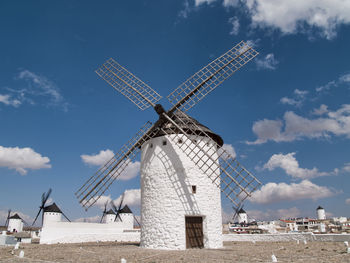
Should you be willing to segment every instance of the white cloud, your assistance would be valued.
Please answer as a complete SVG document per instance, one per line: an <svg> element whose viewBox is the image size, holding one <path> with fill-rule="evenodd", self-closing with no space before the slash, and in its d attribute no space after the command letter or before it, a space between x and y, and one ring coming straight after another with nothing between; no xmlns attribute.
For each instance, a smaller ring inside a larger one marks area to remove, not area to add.
<svg viewBox="0 0 350 263"><path fill-rule="evenodd" d="M255 191L249 199L252 202L260 204L266 204L275 203L283 201L291 201L303 199L311 199L315 200L323 198L329 197L337 193L332 191L328 188L323 186L319 186L313 183L308 180L304 180L299 183L293 183L289 184L283 183L268 183L262 186L260 190Z"/></svg>
<svg viewBox="0 0 350 263"><path fill-rule="evenodd" d="M314 109L312 112L312 114L321 116L322 115L329 112L328 110L328 106L324 104L322 104L318 109Z"/></svg>
<svg viewBox="0 0 350 263"><path fill-rule="evenodd" d="M346 163L343 168L344 171L346 172L350 172L350 163Z"/></svg>
<svg viewBox="0 0 350 263"><path fill-rule="evenodd" d="M8 106L18 107L21 103L22 102L17 99L11 99L11 95L6 94L4 95L0 94L0 102L3 103Z"/></svg>
<svg viewBox="0 0 350 263"><path fill-rule="evenodd" d="M301 216L301 212L297 207L293 207L291 208L285 209L281 209L273 210L269 209L264 211L258 210L248 210L247 213L250 218L257 220L273 220L280 219L295 218Z"/></svg>
<svg viewBox="0 0 350 263"><path fill-rule="evenodd" d="M90 165L101 166L105 164L108 161L114 156L114 154L111 150L107 149L108 150L101 150L98 154L92 155L88 155L84 154L80 156L83 162ZM139 161L135 161L128 164L128 165L122 173L118 178L118 180L127 180L131 179L135 177L139 174L140 168L140 163Z"/></svg>
<svg viewBox="0 0 350 263"><path fill-rule="evenodd" d="M126 205L130 206L139 207L141 206L141 190L139 189L127 189L129 190L125 190L124 195L123 206ZM114 202L116 205L120 202L122 195L115 199Z"/></svg>
<svg viewBox="0 0 350 263"><path fill-rule="evenodd" d="M256 61L257 68L260 70L265 70L263 69L271 70L275 70L277 65L279 62L275 59L274 54L270 53L265 56L265 57L261 59L258 58L254 61Z"/></svg>
<svg viewBox="0 0 350 263"><path fill-rule="evenodd" d="M328 111L327 117L314 119L309 119L298 115L291 111L286 112L284 115L284 122L277 120L267 120L267 119L256 121L253 125L252 130L257 135L258 139L252 142L247 142L247 144L259 144L264 143L270 140L277 142L287 141L293 141L304 137L309 138L327 138L332 135L337 136L345 136L350 139L350 104L345 104L335 111L334 112ZM283 124L285 129L282 131Z"/></svg>
<svg viewBox="0 0 350 263"><path fill-rule="evenodd" d="M94 203L94 207L95 206L103 210L105 206L106 202L108 206L111 201L112 200L110 195L106 196L103 195Z"/></svg>
<svg viewBox="0 0 350 263"><path fill-rule="evenodd" d="M228 34L233 35L238 35L239 31L240 25L238 17L231 17L230 19L229 17L228 23L231 24L232 27L230 33Z"/></svg>
<svg viewBox="0 0 350 263"><path fill-rule="evenodd" d="M350 24L350 2L341 0L310 0L306 1L302 0L288 1L253 0L244 0L245 4L249 11L252 21L252 25L256 27L279 29L283 34L306 33L312 28L318 29L325 38L330 39L335 38L337 27L342 24Z"/></svg>
<svg viewBox="0 0 350 263"><path fill-rule="evenodd" d="M81 158L84 163L91 165L101 166L103 165L113 157L114 155L113 151L112 151L108 149L106 150L101 150L98 154L92 155L87 155L85 154L81 155Z"/></svg>
<svg viewBox="0 0 350 263"><path fill-rule="evenodd" d="M345 84L350 82L350 73L348 73L343 75L342 75L335 80L333 80L322 86L315 88L316 92L322 92L327 91L333 88L335 88L342 84Z"/></svg>
<svg viewBox="0 0 350 263"><path fill-rule="evenodd" d="M188 0L186 0L186 2L185 0L183 4L184 8L178 13L178 16L186 19L191 11L192 11L192 8L191 8Z"/></svg>
<svg viewBox="0 0 350 263"><path fill-rule="evenodd" d="M345 200L345 203L350 205L350 198L349 198Z"/></svg>
<svg viewBox="0 0 350 263"><path fill-rule="evenodd" d="M198 6L202 4L210 4L216 1L217 0L195 0L195 6Z"/></svg>
<svg viewBox="0 0 350 263"><path fill-rule="evenodd" d="M218 153L219 155L222 154L222 150L221 149L225 150L225 153L220 157L226 160L230 158L234 158L232 159L236 158L236 153L234 147L230 144L225 144L222 146L223 147L219 149ZM230 155L227 155L228 154Z"/></svg>
<svg viewBox="0 0 350 263"><path fill-rule="evenodd" d="M275 154L271 156L269 160L263 167L265 169L269 169L267 170L271 171L277 168L280 168L284 170L286 174L290 175L294 178L305 179L309 179L321 176L333 175L335 174L337 170L334 170L336 171L331 173L325 172L321 172L316 168L315 167L311 169L301 168L300 169L299 164L295 157L296 152L291 152L293 153L283 154Z"/></svg>
<svg viewBox="0 0 350 263"><path fill-rule="evenodd" d="M49 164L50 160L48 157L44 157L40 154L36 152L32 149L27 147L26 148L12 147L6 147L0 146L0 167L6 167L10 169L14 169L22 175L26 175L27 171L26 169L30 169L35 170L45 168L51 168L51 165Z"/></svg>
<svg viewBox="0 0 350 263"><path fill-rule="evenodd" d="M308 93L308 91L304 90L295 89L294 92L294 98L292 98L284 97L280 99L280 102L284 104L287 104L300 107L304 101L306 96Z"/></svg>

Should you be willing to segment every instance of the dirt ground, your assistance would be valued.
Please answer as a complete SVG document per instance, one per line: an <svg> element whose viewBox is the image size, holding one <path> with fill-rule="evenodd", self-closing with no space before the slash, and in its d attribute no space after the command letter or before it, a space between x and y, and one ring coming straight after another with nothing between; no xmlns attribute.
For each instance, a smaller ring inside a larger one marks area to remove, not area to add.
<svg viewBox="0 0 350 263"><path fill-rule="evenodd" d="M103 242L99 243L65 244L49 245L27 244L22 244L18 250L13 250L13 247L0 247L0 262L121 262L122 257L126 259L128 263L135 262L171 262L169 263L179 262L272 262L271 257L273 253L277 258L278 262L315 262L319 263L324 262L350 262L350 254L346 253L346 248L343 242L308 242L308 244L292 242L224 242L224 249L191 249L183 251L175 251L153 250L140 248L137 244L126 244L111 242ZM24 258L17 257L22 249L24 252Z"/></svg>

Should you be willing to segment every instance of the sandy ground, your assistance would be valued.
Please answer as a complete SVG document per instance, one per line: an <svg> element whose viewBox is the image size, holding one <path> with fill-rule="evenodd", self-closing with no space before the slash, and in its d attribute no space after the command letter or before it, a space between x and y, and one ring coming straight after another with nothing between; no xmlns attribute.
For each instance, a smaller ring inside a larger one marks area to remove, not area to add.
<svg viewBox="0 0 350 263"><path fill-rule="evenodd" d="M274 254L279 262L350 262L350 254L346 253L345 245L341 242L310 242L306 244L293 242L256 242L255 244L251 242L225 242L223 249L214 250L208 249L191 249L183 251L170 251L142 249L136 244L124 244L112 242L105 242L101 243L64 244L52 245L22 244L19 249L14 251L14 255L11 254L13 247L0 247L0 262L121 262L122 257L126 259L128 263L133 262L205 262L272 262L271 255ZM24 258L18 258L20 250L24 250Z"/></svg>

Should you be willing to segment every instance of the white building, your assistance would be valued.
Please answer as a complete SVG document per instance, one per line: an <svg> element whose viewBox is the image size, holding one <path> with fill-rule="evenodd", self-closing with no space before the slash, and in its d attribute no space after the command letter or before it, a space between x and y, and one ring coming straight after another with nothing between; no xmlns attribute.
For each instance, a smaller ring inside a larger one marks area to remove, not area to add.
<svg viewBox="0 0 350 263"><path fill-rule="evenodd" d="M143 144L141 148L141 242L141 247L156 249L184 249L192 247L219 248L223 247L222 236L221 193L219 187L212 182L208 177L178 146L184 142L185 138L175 134L167 135L160 133ZM213 159L217 159L217 152L212 152L208 146L215 140L219 145L223 144L221 137L215 134L203 125L202 128L211 136L212 141L205 137L194 136L191 143L198 145L206 150L208 154L213 156ZM217 163L212 163L212 167L217 171L217 177L221 173Z"/></svg>
<svg viewBox="0 0 350 263"><path fill-rule="evenodd" d="M241 224L246 224L248 223L248 219L247 214L243 208L241 208L238 212L238 223Z"/></svg>
<svg viewBox="0 0 350 263"><path fill-rule="evenodd" d="M131 225L129 218L133 217L132 213L126 216L121 215L122 221L115 220L116 214L112 211L107 212L104 223L71 222L62 221L62 212L58 206L55 203L44 208L43 225L40 237L40 244L71 243L106 241L135 242L140 242L140 230L133 230L133 221Z"/></svg>
<svg viewBox="0 0 350 263"><path fill-rule="evenodd" d="M7 226L7 231L12 232L21 232L23 229L23 221L20 216L16 213L16 214L10 217L9 216L8 228Z"/></svg>
<svg viewBox="0 0 350 263"><path fill-rule="evenodd" d="M316 211L317 211L317 218L318 220L322 220L326 219L326 214L324 208L323 208L320 206L319 206Z"/></svg>
<svg viewBox="0 0 350 263"><path fill-rule="evenodd" d="M126 228L129 229L133 229L134 225L134 216L132 212L128 206L126 205L121 209L119 213L120 219L119 219L119 216L117 220L119 220L121 219L121 221Z"/></svg>

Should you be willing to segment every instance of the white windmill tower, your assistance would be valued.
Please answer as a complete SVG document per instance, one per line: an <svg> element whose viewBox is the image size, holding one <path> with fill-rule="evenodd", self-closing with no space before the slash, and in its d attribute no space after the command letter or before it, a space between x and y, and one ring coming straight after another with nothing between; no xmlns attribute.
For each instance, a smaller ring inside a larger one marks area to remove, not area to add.
<svg viewBox="0 0 350 263"><path fill-rule="evenodd" d="M8 216L8 220L7 231L12 232L21 232L23 229L24 222L22 218L16 213L14 215L10 216Z"/></svg>
<svg viewBox="0 0 350 263"><path fill-rule="evenodd" d="M326 214L324 208L320 206L318 206L317 210L316 208L317 214L317 219L320 220L325 220L326 218Z"/></svg>
<svg viewBox="0 0 350 263"><path fill-rule="evenodd" d="M167 97L173 106L167 112L160 104L156 104L162 97L147 85L112 59L108 60L95 72L113 87L124 95L142 110L152 106L160 117L154 125L148 121L135 136L110 160L75 193L80 203L87 209L94 204L97 200L122 173L130 162L135 159L137 154L141 151L141 246L146 248L171 249L184 249L188 247L196 247L217 248L222 247L221 231L222 227L220 191L233 203L235 208L240 207L242 203L261 183L233 157L222 148L223 142L221 138L209 129L190 117L185 113L236 71L255 57L259 53L242 41L224 54L193 75Z"/></svg>

